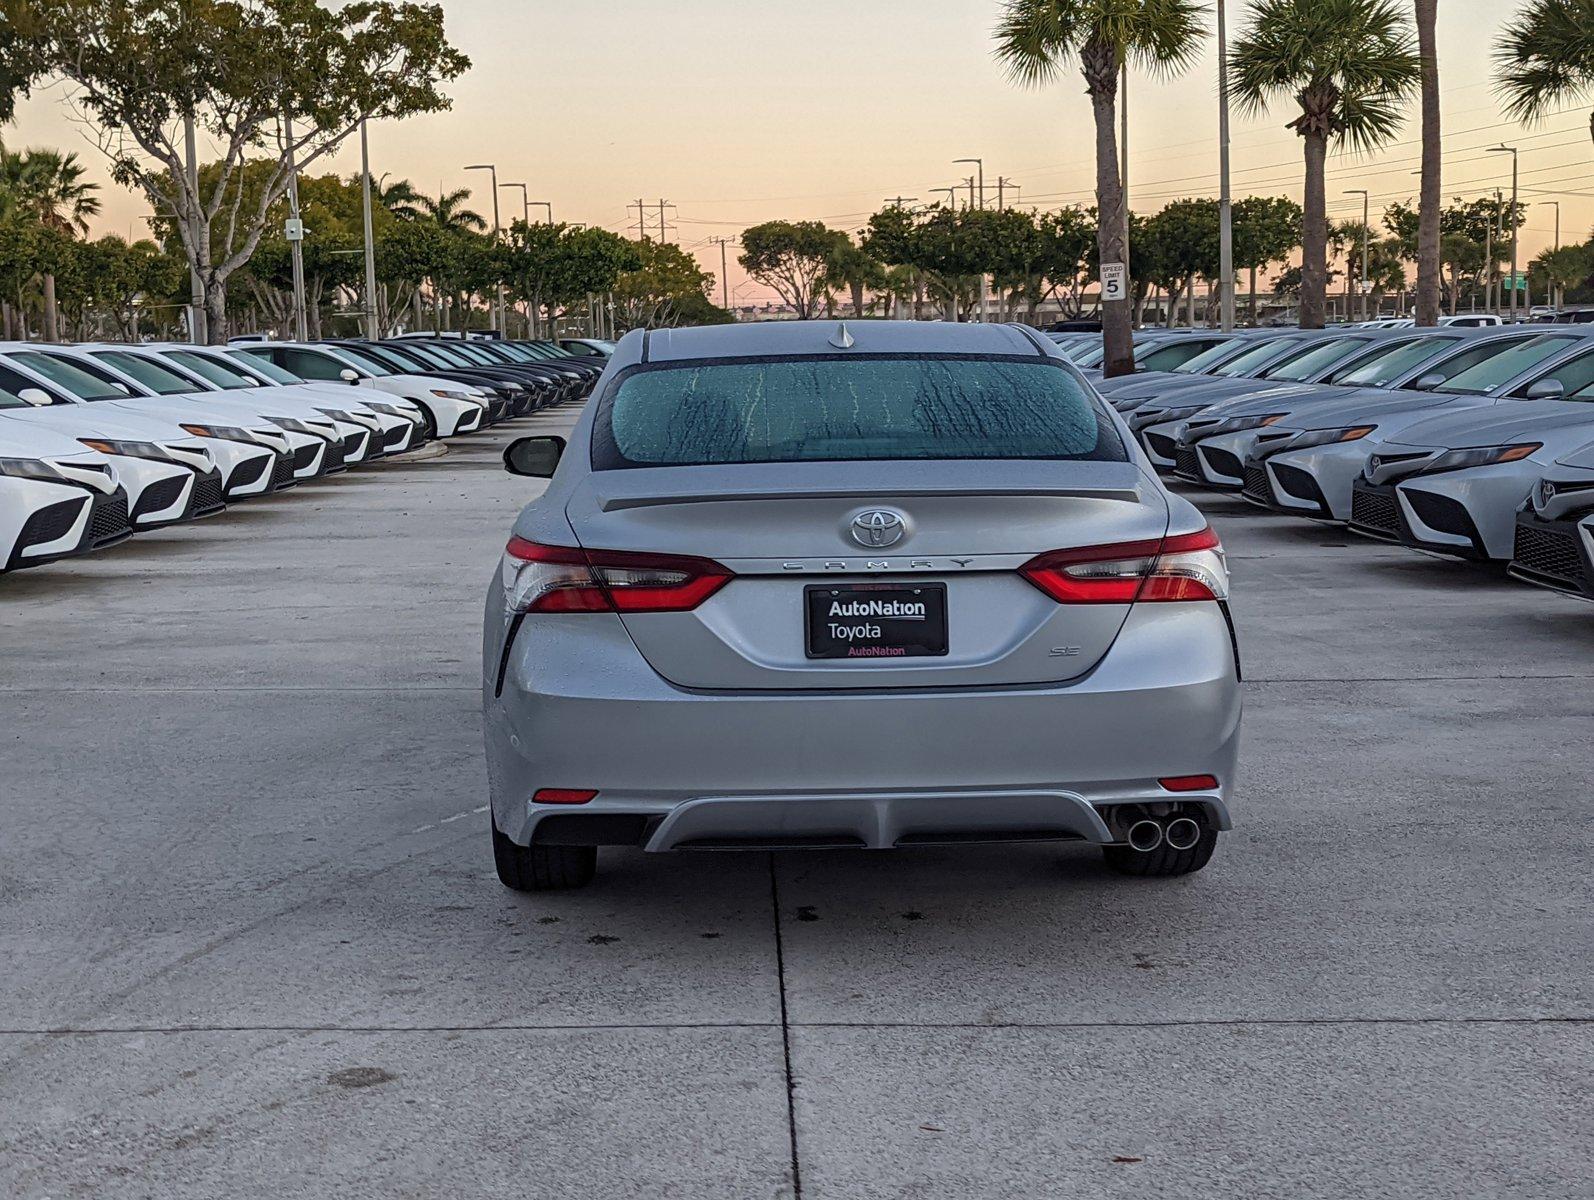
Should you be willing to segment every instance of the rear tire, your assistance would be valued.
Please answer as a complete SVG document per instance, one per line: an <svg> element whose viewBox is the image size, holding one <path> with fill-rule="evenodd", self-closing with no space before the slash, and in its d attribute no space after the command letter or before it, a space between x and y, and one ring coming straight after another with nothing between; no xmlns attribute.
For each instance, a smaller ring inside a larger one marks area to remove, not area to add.
<svg viewBox="0 0 1594 1200"><path fill-rule="evenodd" d="M574 889L588 885L595 875L597 850L595 846L519 846L494 826L492 832L494 863L500 882L509 889L525 892Z"/></svg>
<svg viewBox="0 0 1594 1200"><path fill-rule="evenodd" d="M1219 831L1202 821L1202 835L1193 847L1183 850L1172 849L1164 842L1151 851L1138 851L1127 845L1109 845L1102 848L1106 865L1120 874L1143 877L1172 877L1190 874L1202 869L1212 857Z"/></svg>

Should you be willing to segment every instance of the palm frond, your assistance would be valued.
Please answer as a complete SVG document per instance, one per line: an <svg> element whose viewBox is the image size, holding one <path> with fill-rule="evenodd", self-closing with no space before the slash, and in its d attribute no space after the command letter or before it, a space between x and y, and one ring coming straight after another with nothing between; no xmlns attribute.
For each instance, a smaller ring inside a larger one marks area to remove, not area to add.
<svg viewBox="0 0 1594 1200"><path fill-rule="evenodd" d="M1542 120L1552 105L1576 99L1594 89L1594 0L1536 0L1503 30L1497 39L1493 54L1498 72L1497 89L1505 100L1508 114L1522 121Z"/></svg>
<svg viewBox="0 0 1594 1200"><path fill-rule="evenodd" d="M1070 0L1006 0L993 35L996 44L994 55L1012 80L1027 87L1052 82L1077 54L1087 32L1080 10L1090 7Z"/></svg>

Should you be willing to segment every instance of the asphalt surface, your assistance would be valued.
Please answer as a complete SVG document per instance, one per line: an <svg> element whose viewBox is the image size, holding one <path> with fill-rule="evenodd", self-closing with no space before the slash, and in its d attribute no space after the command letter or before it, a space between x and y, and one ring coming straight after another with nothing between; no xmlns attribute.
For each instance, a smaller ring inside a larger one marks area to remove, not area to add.
<svg viewBox="0 0 1594 1200"><path fill-rule="evenodd" d="M1235 829L1201 875L1154 883L1115 877L1083 846L683 857L606 850L591 890L527 898L499 888L490 865L476 684L484 584L530 483L501 473L497 451L515 432L566 428L567 412L481 434L433 460L385 463L86 558L0 579L0 1195L11 1197L1281 1197L1565 1197L1594 1195L1594 940L1590 917L1594 606L1200 493L1231 553L1248 707Z"/></svg>

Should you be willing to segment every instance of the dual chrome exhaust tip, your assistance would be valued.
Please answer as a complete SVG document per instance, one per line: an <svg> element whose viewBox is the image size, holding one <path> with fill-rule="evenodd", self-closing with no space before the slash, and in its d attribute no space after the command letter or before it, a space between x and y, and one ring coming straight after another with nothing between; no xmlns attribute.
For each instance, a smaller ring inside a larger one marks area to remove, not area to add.
<svg viewBox="0 0 1594 1200"><path fill-rule="evenodd" d="M1148 853L1165 844L1174 851L1186 851L1197 845L1202 835L1201 825L1193 818L1186 816L1178 816L1164 821L1148 817L1137 820L1128 827L1126 838L1129 846L1138 852Z"/></svg>

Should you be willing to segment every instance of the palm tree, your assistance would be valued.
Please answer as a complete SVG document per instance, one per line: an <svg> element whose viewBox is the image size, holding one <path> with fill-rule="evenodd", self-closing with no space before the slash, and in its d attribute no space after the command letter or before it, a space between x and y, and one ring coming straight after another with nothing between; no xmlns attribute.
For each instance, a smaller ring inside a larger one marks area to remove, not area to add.
<svg viewBox="0 0 1594 1200"><path fill-rule="evenodd" d="M426 219L446 230L454 231L465 230L480 232L486 230L486 221L478 214L462 207L471 194L470 188L462 188L448 193L440 192L436 202L428 196L415 195L408 203Z"/></svg>
<svg viewBox="0 0 1594 1200"><path fill-rule="evenodd" d="M1505 97L1508 113L1524 122L1541 119L1556 104L1575 101L1594 89L1594 0L1533 0L1523 12L1499 34L1494 52L1499 74L1498 84Z"/></svg>
<svg viewBox="0 0 1594 1200"><path fill-rule="evenodd" d="M1094 118L1099 261L1103 264L1128 264L1128 234L1116 133L1117 91L1121 68L1130 63L1157 74L1174 74L1192 64L1205 31L1200 21L1206 9L1194 0L1007 0L995 32L997 56L1013 79L1028 86L1054 81L1065 67L1076 60L1085 80ZM1126 298L1101 304L1105 342L1104 373L1109 377L1134 371L1130 302Z"/></svg>
<svg viewBox="0 0 1594 1200"><path fill-rule="evenodd" d="M1441 290L1440 217L1441 195L1441 117L1435 31L1438 0L1416 0L1414 5L1421 75L1421 175L1417 248L1416 324L1420 326L1437 325Z"/></svg>
<svg viewBox="0 0 1594 1200"><path fill-rule="evenodd" d="M403 218L410 218L419 214L425 199L408 180L400 179L388 184L389 175L385 174L372 181L373 202L397 216Z"/></svg>
<svg viewBox="0 0 1594 1200"><path fill-rule="evenodd" d="M1385 144L1400 125L1402 102L1419 79L1421 68L1404 15L1388 0L1260 0L1252 9L1250 26L1230 51L1231 91L1242 110L1260 114L1271 100L1286 97L1297 101L1301 114L1288 124L1302 138L1304 159L1303 250L1299 311L1302 328L1322 328L1325 317L1327 223L1325 189L1325 160L1330 144L1344 144L1361 153Z"/></svg>
<svg viewBox="0 0 1594 1200"><path fill-rule="evenodd" d="M97 184L84 180L85 169L74 152L61 153L55 150L32 148L19 153L0 150L0 176L5 190L12 196L16 209L55 233L70 237L87 234L90 219L101 212ZM44 336L49 341L59 340L59 321L54 272L43 272Z"/></svg>

